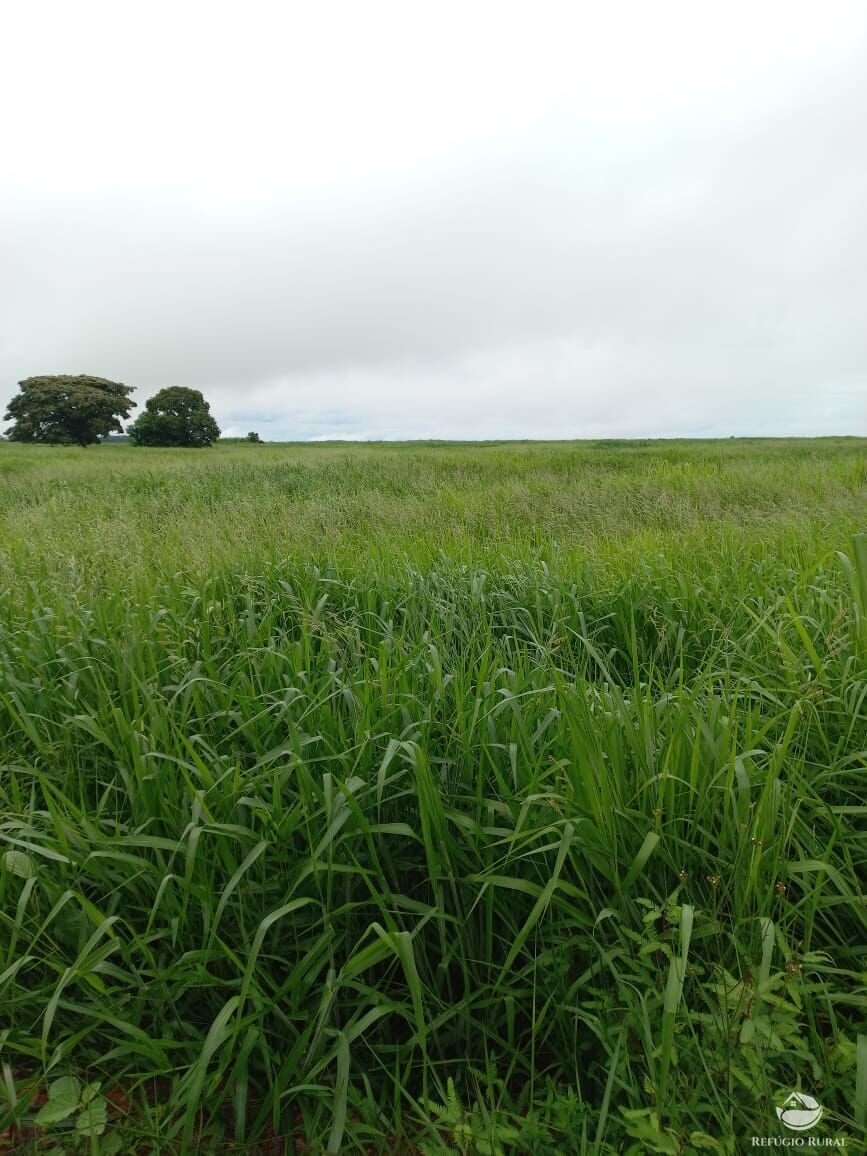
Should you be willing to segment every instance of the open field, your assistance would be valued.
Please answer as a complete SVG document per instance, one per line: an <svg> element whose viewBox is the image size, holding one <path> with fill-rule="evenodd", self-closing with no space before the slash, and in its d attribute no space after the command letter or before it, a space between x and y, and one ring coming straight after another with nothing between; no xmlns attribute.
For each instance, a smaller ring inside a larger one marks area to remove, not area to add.
<svg viewBox="0 0 867 1156"><path fill-rule="evenodd" d="M34 1090L63 1075L99 1082L117 1103L105 1133L79 1150L155 1151L280 1151L275 1136L306 1139L309 1152L746 1152L752 1137L782 1134L773 1105L800 1087L826 1108L819 1133L863 1145L867 1098L867 538L867 440L808 441L219 446L207 451L0 446L0 1109L22 1124L34 1118Z"/></svg>

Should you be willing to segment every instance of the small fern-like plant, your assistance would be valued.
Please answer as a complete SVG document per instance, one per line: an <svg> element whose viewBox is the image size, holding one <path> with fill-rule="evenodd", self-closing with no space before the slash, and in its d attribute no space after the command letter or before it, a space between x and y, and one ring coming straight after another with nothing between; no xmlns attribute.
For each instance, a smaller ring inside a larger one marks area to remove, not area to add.
<svg viewBox="0 0 867 1156"><path fill-rule="evenodd" d="M435 1124L437 1128L447 1132L450 1141L462 1156L505 1156L504 1144L512 1145L519 1137L519 1132L508 1123L492 1118L485 1119L478 1106L465 1109L457 1092L453 1078L449 1077L447 1081L445 1103L441 1104L431 1100L423 1101L427 1111L436 1117ZM422 1147L425 1156L433 1156L433 1150Z"/></svg>

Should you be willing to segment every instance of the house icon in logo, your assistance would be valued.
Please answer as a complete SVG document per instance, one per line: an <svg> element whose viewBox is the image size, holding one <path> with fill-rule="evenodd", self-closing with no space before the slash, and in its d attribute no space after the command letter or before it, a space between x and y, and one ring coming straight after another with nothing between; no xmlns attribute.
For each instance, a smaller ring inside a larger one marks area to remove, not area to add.
<svg viewBox="0 0 867 1156"><path fill-rule="evenodd" d="M791 1092L782 1107L775 1108L781 1122L786 1128L796 1131L803 1131L814 1127L822 1117L823 1107L811 1096L802 1092Z"/></svg>

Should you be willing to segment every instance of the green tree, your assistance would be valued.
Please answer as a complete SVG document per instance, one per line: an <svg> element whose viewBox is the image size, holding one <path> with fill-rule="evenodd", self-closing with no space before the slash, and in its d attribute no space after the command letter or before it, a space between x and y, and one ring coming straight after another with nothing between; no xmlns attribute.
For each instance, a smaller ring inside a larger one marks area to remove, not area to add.
<svg viewBox="0 0 867 1156"><path fill-rule="evenodd" d="M107 379L88 375L47 375L27 378L18 383L21 392L10 401L3 420L16 422L7 435L11 441L88 445L96 443L111 431L124 432L119 419L128 419L130 410L136 405L128 397L133 388Z"/></svg>
<svg viewBox="0 0 867 1156"><path fill-rule="evenodd" d="M144 411L127 430L134 444L144 446L182 447L205 447L211 445L220 435L220 429L210 413L210 407L200 391L184 387L169 387L160 391L146 402Z"/></svg>
<svg viewBox="0 0 867 1156"><path fill-rule="evenodd" d="M246 440L253 443L261 443L261 439L259 433L254 431L252 431L247 433Z"/></svg>

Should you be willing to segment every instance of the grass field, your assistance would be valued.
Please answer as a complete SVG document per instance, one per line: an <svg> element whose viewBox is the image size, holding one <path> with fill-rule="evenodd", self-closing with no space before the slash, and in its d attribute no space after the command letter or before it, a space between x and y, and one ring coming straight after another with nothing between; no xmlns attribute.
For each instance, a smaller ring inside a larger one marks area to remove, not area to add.
<svg viewBox="0 0 867 1156"><path fill-rule="evenodd" d="M219 446L207 451L0 446L0 1102L14 1150L86 1152L283 1151L338 1152L741 1153L755 1136L782 1136L774 1105L799 1087L825 1106L819 1134L863 1147L867 1111L867 538L867 440Z"/></svg>

